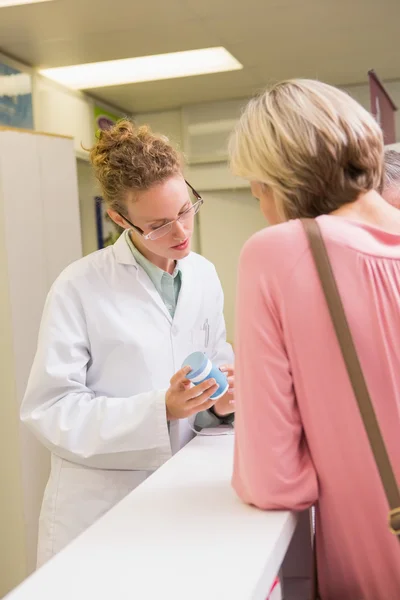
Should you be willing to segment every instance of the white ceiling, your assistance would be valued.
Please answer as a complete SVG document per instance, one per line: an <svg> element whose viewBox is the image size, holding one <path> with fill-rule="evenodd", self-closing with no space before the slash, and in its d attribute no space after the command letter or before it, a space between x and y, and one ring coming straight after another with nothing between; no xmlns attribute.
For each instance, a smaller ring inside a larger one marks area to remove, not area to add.
<svg viewBox="0 0 400 600"><path fill-rule="evenodd" d="M34 67L52 67L224 45L245 67L242 71L139 84L101 88L89 91L97 97L133 113L167 109L187 104L249 96L267 83L289 77L313 77L338 85L366 82L367 71L373 67L383 80L400 78L400 61L397 48L399 38L400 0L97 0L56 0L49 2L0 9L0 51Z"/></svg>

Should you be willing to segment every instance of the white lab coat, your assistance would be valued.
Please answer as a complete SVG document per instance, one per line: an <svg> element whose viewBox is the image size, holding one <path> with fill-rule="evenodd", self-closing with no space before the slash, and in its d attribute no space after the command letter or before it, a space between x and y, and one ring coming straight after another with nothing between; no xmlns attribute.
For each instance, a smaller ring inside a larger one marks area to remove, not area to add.
<svg viewBox="0 0 400 600"><path fill-rule="evenodd" d="M233 362L232 347L226 343L222 290L214 265L194 252L181 261L182 284L174 319L170 314L148 276L137 264L125 239L122 235L115 245L90 255L70 265L53 284L46 302L39 335L38 347L21 410L21 418L52 453L51 472L44 496L39 526L38 565L46 561L143 481L193 436L187 420L171 422L169 430L166 418L165 395L171 377L180 368L185 357L194 350L205 351L216 364Z"/></svg>

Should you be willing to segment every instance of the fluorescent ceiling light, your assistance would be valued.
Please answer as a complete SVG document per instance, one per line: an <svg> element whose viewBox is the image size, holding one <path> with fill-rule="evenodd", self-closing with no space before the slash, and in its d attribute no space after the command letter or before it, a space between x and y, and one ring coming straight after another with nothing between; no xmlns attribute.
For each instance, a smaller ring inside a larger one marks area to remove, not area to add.
<svg viewBox="0 0 400 600"><path fill-rule="evenodd" d="M40 70L41 74L70 88L77 89L86 89L175 78L215 73L243 69L242 65L223 47L203 49L109 61Z"/></svg>
<svg viewBox="0 0 400 600"><path fill-rule="evenodd" d="M5 7L20 5L31 4L45 2L50 1L52 0L0 0L0 8Z"/></svg>

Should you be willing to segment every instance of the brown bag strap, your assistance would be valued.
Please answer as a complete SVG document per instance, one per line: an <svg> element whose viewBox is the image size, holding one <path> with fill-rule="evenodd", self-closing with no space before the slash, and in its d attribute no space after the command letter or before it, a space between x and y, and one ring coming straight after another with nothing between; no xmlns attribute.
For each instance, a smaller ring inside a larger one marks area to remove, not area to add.
<svg viewBox="0 0 400 600"><path fill-rule="evenodd" d="M363 374L341 299L324 241L317 221L313 219L302 219L302 223L308 239L337 337L352 386L364 424L365 428L380 476L387 498L389 506L389 523L390 529L395 535L400 536L400 493L382 435L371 400Z"/></svg>

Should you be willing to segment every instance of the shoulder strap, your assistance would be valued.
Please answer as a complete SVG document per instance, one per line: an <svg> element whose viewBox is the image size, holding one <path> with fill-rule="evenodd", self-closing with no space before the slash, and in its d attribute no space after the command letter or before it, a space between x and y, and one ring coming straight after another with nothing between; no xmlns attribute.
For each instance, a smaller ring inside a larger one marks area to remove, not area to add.
<svg viewBox="0 0 400 600"><path fill-rule="evenodd" d="M389 505L389 523L391 532L400 537L400 493L371 400L363 374L334 275L323 238L317 221L313 219L302 219L302 224L308 239L337 337L352 386L364 424Z"/></svg>

